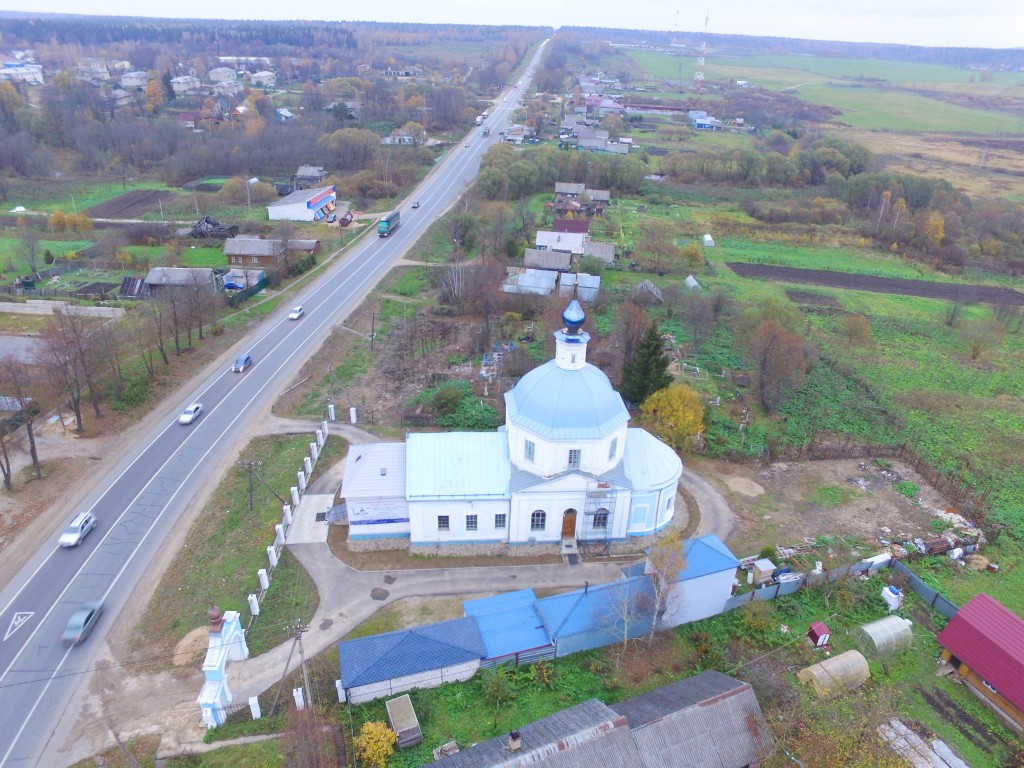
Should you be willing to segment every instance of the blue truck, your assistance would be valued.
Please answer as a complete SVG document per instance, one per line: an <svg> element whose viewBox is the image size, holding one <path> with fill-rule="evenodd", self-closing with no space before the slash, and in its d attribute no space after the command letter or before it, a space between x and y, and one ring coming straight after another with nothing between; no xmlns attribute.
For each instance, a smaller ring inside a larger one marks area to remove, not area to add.
<svg viewBox="0 0 1024 768"><path fill-rule="evenodd" d="M400 211L394 211L384 216L378 223L378 233L379 237L386 237L396 230L400 224Z"/></svg>

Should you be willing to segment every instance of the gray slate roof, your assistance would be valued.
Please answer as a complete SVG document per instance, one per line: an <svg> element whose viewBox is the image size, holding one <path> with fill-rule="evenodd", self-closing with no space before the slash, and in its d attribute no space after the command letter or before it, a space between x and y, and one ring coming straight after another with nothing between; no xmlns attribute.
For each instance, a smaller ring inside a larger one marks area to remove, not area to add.
<svg viewBox="0 0 1024 768"><path fill-rule="evenodd" d="M224 255L229 256L266 256L277 257L285 250L281 240L255 238L251 237L234 237L224 241Z"/></svg>
<svg viewBox="0 0 1024 768"><path fill-rule="evenodd" d="M213 269L207 268L154 267L150 270L145 281L147 285L156 286L204 286L212 284L214 280Z"/></svg>
<svg viewBox="0 0 1024 768"><path fill-rule="evenodd" d="M559 251L543 250L528 248L524 254L524 266L528 268L533 268L546 270L565 271L570 270L571 264L572 254Z"/></svg>
<svg viewBox="0 0 1024 768"><path fill-rule="evenodd" d="M774 747L751 686L710 670L609 707L594 698L518 728L521 738L521 751L510 752L507 734L464 749L457 754L432 763L440 768L545 768L743 768L770 756Z"/></svg>
<svg viewBox="0 0 1024 768"><path fill-rule="evenodd" d="M341 680L345 689L451 666L483 658L487 653L475 619L463 618L338 643Z"/></svg>

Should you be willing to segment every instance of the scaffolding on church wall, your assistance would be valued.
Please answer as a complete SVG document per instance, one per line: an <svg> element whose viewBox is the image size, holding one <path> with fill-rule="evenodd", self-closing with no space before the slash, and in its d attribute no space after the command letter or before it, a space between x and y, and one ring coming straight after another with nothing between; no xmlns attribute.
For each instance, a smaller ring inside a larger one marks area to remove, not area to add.
<svg viewBox="0 0 1024 768"><path fill-rule="evenodd" d="M613 522L617 491L611 484L600 482L591 485L587 490L583 515L583 522L579 542L588 554L608 554L610 550L610 536L613 529Z"/></svg>

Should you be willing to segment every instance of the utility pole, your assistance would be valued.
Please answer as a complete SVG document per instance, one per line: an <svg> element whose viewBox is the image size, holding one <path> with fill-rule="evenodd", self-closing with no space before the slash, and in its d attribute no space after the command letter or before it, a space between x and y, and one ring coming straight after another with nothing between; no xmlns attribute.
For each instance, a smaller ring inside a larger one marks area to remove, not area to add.
<svg viewBox="0 0 1024 768"><path fill-rule="evenodd" d="M296 640L297 640L304 685L305 695L307 706L312 707L312 703L311 691L306 661L304 655L301 635L305 632L309 630L297 620L295 624Z"/></svg>
<svg viewBox="0 0 1024 768"><path fill-rule="evenodd" d="M370 347L371 353L374 349L375 325L375 312L371 312L371 324L370 343Z"/></svg>
<svg viewBox="0 0 1024 768"><path fill-rule="evenodd" d="M248 472L248 507L250 512L254 510L253 487L253 477L257 470L261 469L264 462L260 461L237 460L236 465Z"/></svg>

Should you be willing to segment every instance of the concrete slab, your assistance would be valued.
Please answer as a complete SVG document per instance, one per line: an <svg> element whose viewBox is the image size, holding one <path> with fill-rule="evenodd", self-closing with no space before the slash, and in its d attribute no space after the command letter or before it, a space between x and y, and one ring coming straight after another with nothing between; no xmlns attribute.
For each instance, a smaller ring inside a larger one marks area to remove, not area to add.
<svg viewBox="0 0 1024 768"><path fill-rule="evenodd" d="M317 514L325 513L333 506L334 500L333 494L315 494L307 493L301 499L297 509L293 513L293 522L288 532L287 539L288 544L302 544L327 543L329 525L324 521L317 522L316 518Z"/></svg>

